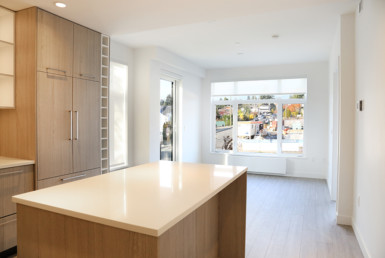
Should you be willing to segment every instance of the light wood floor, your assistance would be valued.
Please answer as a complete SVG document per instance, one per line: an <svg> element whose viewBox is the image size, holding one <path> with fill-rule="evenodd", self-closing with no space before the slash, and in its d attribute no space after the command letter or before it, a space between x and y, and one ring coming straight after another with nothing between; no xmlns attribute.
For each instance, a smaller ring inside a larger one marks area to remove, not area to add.
<svg viewBox="0 0 385 258"><path fill-rule="evenodd" d="M351 227L336 225L335 210L335 203L330 200L326 180L292 178L284 177L253 175L248 175L247 203L246 258L253 258L265 257L288 258L296 257L307 258L317 257L338 258L348 258L363 257L354 233Z"/></svg>

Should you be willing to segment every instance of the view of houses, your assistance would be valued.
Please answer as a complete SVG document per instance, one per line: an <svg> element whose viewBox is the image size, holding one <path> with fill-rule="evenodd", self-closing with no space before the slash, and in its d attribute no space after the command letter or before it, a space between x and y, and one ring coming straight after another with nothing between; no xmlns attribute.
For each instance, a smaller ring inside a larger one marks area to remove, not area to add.
<svg viewBox="0 0 385 258"><path fill-rule="evenodd" d="M237 110L236 152L267 153L278 153L278 144L277 139L279 127L278 124L282 120L282 127L280 128L282 136L280 151L282 153L287 153L302 154L303 150L304 114L304 104L283 104L279 105L275 103L257 103L253 104L239 104ZM233 109L232 105L216 105L216 137L215 150L233 150ZM278 117L278 107L282 107L282 112L281 117Z"/></svg>

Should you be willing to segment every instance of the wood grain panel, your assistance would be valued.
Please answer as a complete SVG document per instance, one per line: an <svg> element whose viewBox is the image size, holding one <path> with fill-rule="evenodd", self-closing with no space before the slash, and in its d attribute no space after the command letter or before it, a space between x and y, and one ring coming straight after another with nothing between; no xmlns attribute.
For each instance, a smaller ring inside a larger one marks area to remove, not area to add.
<svg viewBox="0 0 385 258"><path fill-rule="evenodd" d="M72 22L57 16L40 9L38 9L37 24L38 24L37 37L37 70L43 72L68 76L72 76L73 58L73 24Z"/></svg>
<svg viewBox="0 0 385 258"><path fill-rule="evenodd" d="M219 193L219 257L227 257L231 258L238 257L245 257L246 217L246 190L247 174L245 173L235 181Z"/></svg>
<svg viewBox="0 0 385 258"><path fill-rule="evenodd" d="M35 68L36 64L36 33L37 33L36 18L37 8L29 8L16 13L15 26L15 79L16 109L10 110L0 110L0 126L1 130L0 137L0 155L3 156L34 160L36 159L36 72Z"/></svg>
<svg viewBox="0 0 385 258"><path fill-rule="evenodd" d="M39 244L40 242L38 237L39 223L38 217L39 213L39 209L32 209L26 206L21 205L17 205L17 247L18 245L17 255L18 257L39 258Z"/></svg>
<svg viewBox="0 0 385 258"><path fill-rule="evenodd" d="M22 205L18 205L18 258L49 258L53 257L58 258L64 257L79 258L91 257L100 258L127 258L125 257L145 258L156 257L157 253L157 242L155 237L145 235L115 228L66 216L61 215ZM33 222L35 225L28 225Z"/></svg>
<svg viewBox="0 0 385 258"><path fill-rule="evenodd" d="M69 257L73 258L82 257L136 257L140 258L147 257L178 258L213 258L218 256L218 237L218 197L214 197L163 234L158 238L115 228L34 208L18 204L18 225L23 228L18 243L19 257L24 257L19 254L27 254L29 250L33 253L36 247L28 245L29 238L38 238L39 257L51 257L52 253L60 254L53 257ZM37 226L25 225L29 219L37 222Z"/></svg>
<svg viewBox="0 0 385 258"><path fill-rule="evenodd" d="M23 166L15 167L4 169L0 169L0 218L6 216L16 213L16 204L12 202L11 197L14 195L34 190L34 180L33 165L29 165L27 166Z"/></svg>
<svg viewBox="0 0 385 258"><path fill-rule="evenodd" d="M216 195L204 204L183 219L159 237L159 249L158 257L165 258L213 258L218 257L218 196Z"/></svg>
<svg viewBox="0 0 385 258"><path fill-rule="evenodd" d="M80 25L74 24L74 57L73 72L73 76L79 78L96 81L100 81L101 53L101 34Z"/></svg>
<svg viewBox="0 0 385 258"><path fill-rule="evenodd" d="M98 175L102 174L100 169L94 169L92 170L82 171L80 172L68 174L61 176L58 177L41 180L40 179L37 183L37 189L40 189L57 185L69 182L71 182Z"/></svg>
<svg viewBox="0 0 385 258"><path fill-rule="evenodd" d="M218 233L218 229L219 223L218 219L219 205L219 199L217 194L205 204L196 210L196 231L197 229L196 238L196 245L197 243L196 252L197 252L196 257L203 258L218 257L219 240Z"/></svg>
<svg viewBox="0 0 385 258"><path fill-rule="evenodd" d="M37 162L38 166L38 180L44 179L67 174L72 172L72 141L70 140L71 134L71 117L70 113L72 110L72 77L59 76L38 72L37 85L37 99L38 103L37 110L37 115L38 158Z"/></svg>
<svg viewBox="0 0 385 258"><path fill-rule="evenodd" d="M16 215L12 215L7 217L0 219L0 252L16 246L17 241L16 228Z"/></svg>
<svg viewBox="0 0 385 258"><path fill-rule="evenodd" d="M35 235L39 240L39 257L46 257L65 258L67 250L66 249L66 226L65 224L66 216L46 211L41 210L38 214L38 231ZM76 237L71 235L70 237Z"/></svg>
<svg viewBox="0 0 385 258"><path fill-rule="evenodd" d="M74 134L73 145L73 171L77 172L101 167L100 152L100 86L98 82L74 78L73 81L73 109L74 115L73 130Z"/></svg>

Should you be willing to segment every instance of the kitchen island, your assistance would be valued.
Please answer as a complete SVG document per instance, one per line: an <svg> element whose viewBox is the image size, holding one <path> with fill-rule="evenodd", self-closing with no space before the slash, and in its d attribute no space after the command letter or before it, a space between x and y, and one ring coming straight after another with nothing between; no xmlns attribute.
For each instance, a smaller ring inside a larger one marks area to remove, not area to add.
<svg viewBox="0 0 385 258"><path fill-rule="evenodd" d="M246 167L241 167L161 161L117 171L111 173L15 196L13 200L17 206L18 258L71 257L138 257L142 258L151 257L177 258L186 257L245 257L246 183Z"/></svg>

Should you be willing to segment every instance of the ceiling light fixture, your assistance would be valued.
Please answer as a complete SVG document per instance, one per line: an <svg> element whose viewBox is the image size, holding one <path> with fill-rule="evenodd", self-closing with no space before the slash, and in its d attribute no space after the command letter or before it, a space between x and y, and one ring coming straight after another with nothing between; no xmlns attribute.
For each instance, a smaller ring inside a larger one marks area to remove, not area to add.
<svg viewBox="0 0 385 258"><path fill-rule="evenodd" d="M65 8L66 6L66 4L62 2L55 2L55 5L60 8Z"/></svg>
<svg viewBox="0 0 385 258"><path fill-rule="evenodd" d="M280 36L277 34L273 34L272 37L274 39L278 39Z"/></svg>

